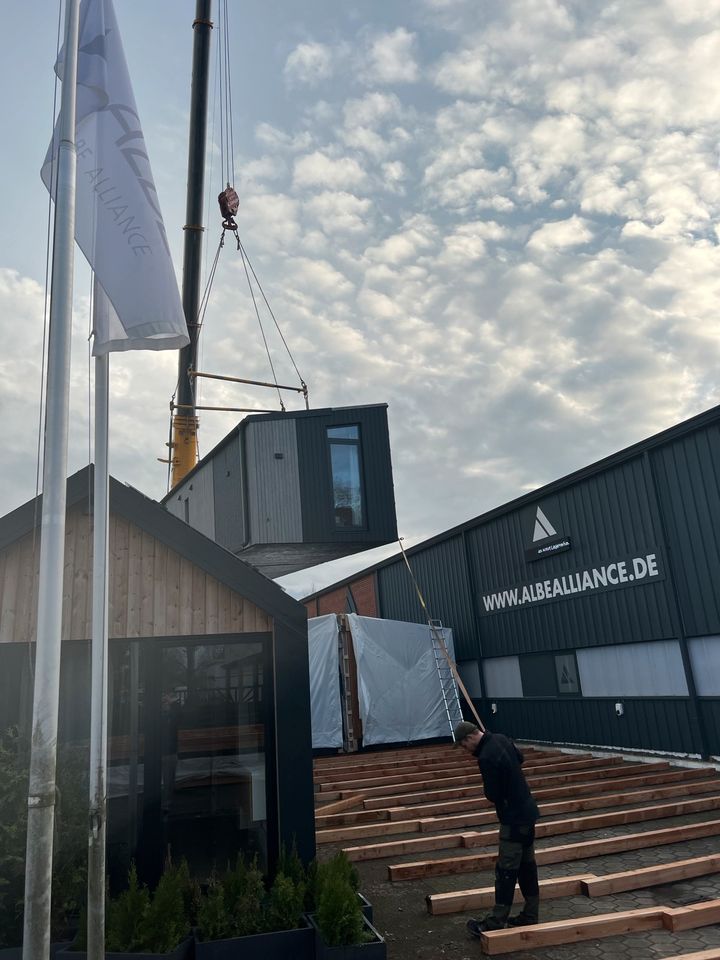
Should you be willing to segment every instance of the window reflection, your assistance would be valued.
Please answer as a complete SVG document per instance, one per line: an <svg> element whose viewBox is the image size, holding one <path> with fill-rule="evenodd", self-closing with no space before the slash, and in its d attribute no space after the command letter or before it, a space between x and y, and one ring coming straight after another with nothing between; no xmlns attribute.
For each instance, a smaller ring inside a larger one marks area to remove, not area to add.
<svg viewBox="0 0 720 960"><path fill-rule="evenodd" d="M361 527L363 522L359 425L327 428L327 434L330 445L330 452L334 505L334 518L335 526L341 528Z"/></svg>
<svg viewBox="0 0 720 960"><path fill-rule="evenodd" d="M109 753L110 840L120 871L134 854L152 859L146 871L155 871L169 848L174 859L186 857L197 876L225 866L240 850L257 855L261 868L266 867L267 818L265 792L266 774L264 731L264 659L262 642L224 641L179 644L136 642L114 644L111 656L110 746Z"/></svg>

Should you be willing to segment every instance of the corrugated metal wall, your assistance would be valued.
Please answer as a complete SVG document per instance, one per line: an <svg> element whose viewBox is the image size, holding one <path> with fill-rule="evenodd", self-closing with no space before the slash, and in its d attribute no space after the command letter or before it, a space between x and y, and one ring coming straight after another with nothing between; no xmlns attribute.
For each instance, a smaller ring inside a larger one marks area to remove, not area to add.
<svg viewBox="0 0 720 960"><path fill-rule="evenodd" d="M652 467L666 524L672 565L687 636L700 636L720 632L720 425L712 425L651 452Z"/></svg>
<svg viewBox="0 0 720 960"><path fill-rule="evenodd" d="M516 655L522 657L644 641L676 640L683 652L688 638L720 635L720 408L703 417L699 426L675 429L667 439L638 445L626 459L619 458L541 491L537 498L525 497L518 507L492 513L410 554L410 560L432 613L455 631L457 658L467 660ZM497 716L490 714L488 701L481 705L491 726L523 738L720 756L720 697L695 697L689 670L689 696L584 697L580 694L500 699ZM655 554L659 576L621 582L611 589L565 592L547 601L487 608L484 599L512 588L559 578L608 563ZM420 622L424 617L405 566L397 561L377 568L380 616ZM565 550L531 561L529 557L538 506L559 537L571 540ZM624 714L616 716L615 699L622 699Z"/></svg>
<svg viewBox="0 0 720 960"><path fill-rule="evenodd" d="M234 553L243 547L246 535L243 503L245 483L240 446L241 434L236 433L217 453L212 461L213 473L213 484L215 511L215 538L218 543Z"/></svg>
<svg viewBox="0 0 720 960"><path fill-rule="evenodd" d="M471 594L461 535L440 542L417 554L410 559L411 566L432 618L441 620L445 626L452 626L456 660L474 659L478 657ZM426 619L405 563L401 560L378 570L378 588L380 606L383 618L421 623Z"/></svg>
<svg viewBox="0 0 720 960"><path fill-rule="evenodd" d="M245 433L246 473L247 477L250 537L251 543L295 543L302 541L302 512L298 479L298 464L296 430L296 421L292 419L249 421Z"/></svg>
<svg viewBox="0 0 720 960"><path fill-rule="evenodd" d="M336 542L383 543L397 539L397 530L386 406L376 407L345 408L324 414L296 418L301 498L303 506L303 535L306 542ZM334 527L333 498L327 427L358 423L361 431L363 499L365 514L365 528L357 531Z"/></svg>
<svg viewBox="0 0 720 960"><path fill-rule="evenodd" d="M642 457L589 478L521 511L511 512L467 532L473 574L480 596L529 581L545 581L576 570L589 569L619 558L664 553L661 531L653 518ZM668 575L661 581L606 592L559 598L550 603L509 610L480 618L483 655L493 656L673 637L677 634ZM531 525L538 505L571 541L572 550L529 563L525 559L525 549L530 545Z"/></svg>

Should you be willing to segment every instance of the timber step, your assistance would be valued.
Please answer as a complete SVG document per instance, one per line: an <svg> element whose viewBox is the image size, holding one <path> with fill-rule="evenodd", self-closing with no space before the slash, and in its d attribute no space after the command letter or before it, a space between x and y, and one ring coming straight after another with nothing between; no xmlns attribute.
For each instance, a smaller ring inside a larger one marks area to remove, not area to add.
<svg viewBox="0 0 720 960"><path fill-rule="evenodd" d="M536 859L539 865L584 859L627 851L682 842L695 839L720 835L720 820L711 820L687 825L568 844L536 850ZM496 861L496 852L487 853L425 861L407 862L388 866L388 877L391 881L410 880L431 876L452 875L493 869ZM344 850L353 861L352 848ZM465 841L468 835L461 835Z"/></svg>
<svg viewBox="0 0 720 960"><path fill-rule="evenodd" d="M597 915L580 919L573 919L543 923L527 927L513 928L481 934L481 950L490 956L518 951L572 943L657 929L664 929L673 932L714 924L720 922L720 900L711 900L681 908L652 907Z"/></svg>
<svg viewBox="0 0 720 960"><path fill-rule="evenodd" d="M720 853L695 858L670 862L618 873L602 875L586 874L541 880L539 885L541 900L555 899L572 896L598 897L610 894L648 888L720 872ZM455 913L480 907L491 907L494 902L494 886L426 895L427 911L434 915Z"/></svg>

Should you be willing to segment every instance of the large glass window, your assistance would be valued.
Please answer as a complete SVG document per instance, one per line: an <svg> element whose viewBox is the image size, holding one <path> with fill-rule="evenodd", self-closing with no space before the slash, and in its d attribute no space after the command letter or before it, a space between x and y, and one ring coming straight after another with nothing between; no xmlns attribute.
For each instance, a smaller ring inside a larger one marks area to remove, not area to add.
<svg viewBox="0 0 720 960"><path fill-rule="evenodd" d="M224 869L240 851L257 856L260 867L267 868L266 744L266 652L262 640L211 639L193 642L121 642L112 645L108 792L110 799L109 869L123 875L130 857L135 856L144 875L152 878L169 850L176 861L186 857L195 876L207 876L214 869Z"/></svg>
<svg viewBox="0 0 720 960"><path fill-rule="evenodd" d="M333 490L334 522L336 528L361 528L364 522L363 513L361 474L360 433L358 424L327 428L327 434L330 447L330 454Z"/></svg>

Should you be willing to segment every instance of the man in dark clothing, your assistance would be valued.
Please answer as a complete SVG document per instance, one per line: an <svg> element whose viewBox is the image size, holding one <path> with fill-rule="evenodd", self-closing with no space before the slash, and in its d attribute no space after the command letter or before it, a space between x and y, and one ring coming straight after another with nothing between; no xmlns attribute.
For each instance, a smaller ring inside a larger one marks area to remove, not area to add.
<svg viewBox="0 0 720 960"><path fill-rule="evenodd" d="M469 919L466 926L471 934L479 937L483 931L501 929L506 926L537 924L539 911L539 889L534 847L535 825L539 812L521 768L523 756L512 741L503 735L480 730L475 724L464 721L455 726L454 741L476 757L482 777L485 797L495 806L500 824L498 857L495 870L495 904L491 913L482 920ZM517 881L525 901L522 911L513 918L509 916L513 900Z"/></svg>

